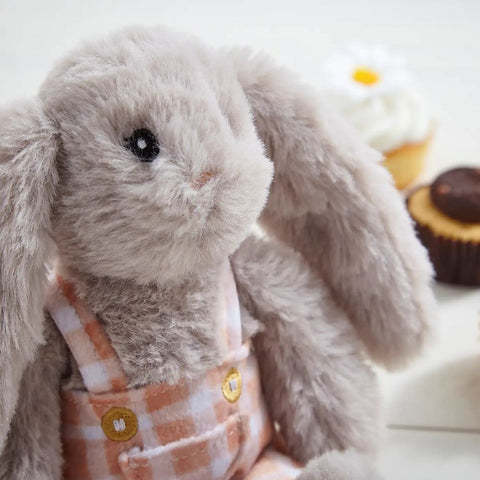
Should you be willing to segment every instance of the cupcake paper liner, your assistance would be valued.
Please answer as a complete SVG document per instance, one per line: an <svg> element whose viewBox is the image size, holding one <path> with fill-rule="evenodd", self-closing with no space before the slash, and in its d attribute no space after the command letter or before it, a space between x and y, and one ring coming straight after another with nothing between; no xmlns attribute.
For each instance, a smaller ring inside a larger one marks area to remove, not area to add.
<svg viewBox="0 0 480 480"><path fill-rule="evenodd" d="M468 242L456 240L434 234L431 229L415 221L416 230L420 240L429 252L430 259L434 267L436 275L436 279L441 282L471 286L480 285L480 243L472 242Z"/></svg>

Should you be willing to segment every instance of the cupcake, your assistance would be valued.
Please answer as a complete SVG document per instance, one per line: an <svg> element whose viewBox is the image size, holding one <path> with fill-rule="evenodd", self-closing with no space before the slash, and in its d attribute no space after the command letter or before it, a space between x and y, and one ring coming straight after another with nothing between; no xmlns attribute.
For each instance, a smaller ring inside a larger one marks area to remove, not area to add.
<svg viewBox="0 0 480 480"><path fill-rule="evenodd" d="M436 272L436 277L439 281L465 285L480 285L480 169L470 168L455 168L442 174L429 186L422 187L413 192L407 200L408 209L415 222L419 238L429 251L431 260Z"/></svg>
<svg viewBox="0 0 480 480"><path fill-rule="evenodd" d="M412 73L407 69L404 58L393 54L381 46L369 46L358 44L353 44L327 56L323 66L323 75L321 89L326 98L339 109L344 118L356 128L367 143L384 154L384 164L391 173L398 189L405 188L422 172L425 157L432 135L432 121L423 97L416 88Z"/></svg>

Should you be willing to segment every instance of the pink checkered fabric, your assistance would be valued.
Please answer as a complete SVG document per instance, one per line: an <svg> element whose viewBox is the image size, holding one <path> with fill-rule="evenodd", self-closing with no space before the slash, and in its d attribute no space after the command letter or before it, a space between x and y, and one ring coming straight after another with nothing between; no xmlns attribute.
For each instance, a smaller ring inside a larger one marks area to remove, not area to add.
<svg viewBox="0 0 480 480"><path fill-rule="evenodd" d="M60 277L56 277L56 283L51 286L47 299L46 305L49 312L63 336L70 350L78 365L84 383L88 391L94 393L102 393L126 389L127 382L118 360L117 356L95 316L88 307L76 297L73 286Z"/></svg>
<svg viewBox="0 0 480 480"><path fill-rule="evenodd" d="M77 362L87 390L62 390L63 441L65 462L64 478L70 480L225 480L233 477L251 480L292 480L302 469L285 456L266 446L271 445L273 430L262 396L258 365L248 343L242 344L239 303L233 274L228 266L220 283L222 301L219 307L219 334L226 350L224 362L199 379L174 385L160 384L138 389L126 389L127 382L114 351L100 325L91 312L74 294L73 287L59 278L49 296L48 308ZM115 441L108 437L102 427L102 420L118 407L132 411L139 426L133 436L125 441ZM233 367L241 373L242 391L237 401L228 401L222 390L226 374Z"/></svg>

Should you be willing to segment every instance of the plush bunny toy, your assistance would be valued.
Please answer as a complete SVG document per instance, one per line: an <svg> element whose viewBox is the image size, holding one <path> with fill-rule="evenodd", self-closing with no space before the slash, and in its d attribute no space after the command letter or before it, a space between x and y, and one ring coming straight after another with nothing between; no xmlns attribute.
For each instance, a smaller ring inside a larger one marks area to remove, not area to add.
<svg viewBox="0 0 480 480"><path fill-rule="evenodd" d="M136 28L122 31L70 53L50 74L36 99L3 110L0 115L0 277L1 301L0 376L0 479L136 479L328 479L369 480L376 477L368 458L376 448L379 429L377 390L366 356L390 368L401 366L419 352L428 335L432 296L429 286L431 271L425 252L416 239L404 207L377 155L288 72L245 50L221 51L201 45L196 39L159 29ZM268 236L259 239L250 232L258 218ZM56 268L48 281L47 266L55 259Z"/></svg>

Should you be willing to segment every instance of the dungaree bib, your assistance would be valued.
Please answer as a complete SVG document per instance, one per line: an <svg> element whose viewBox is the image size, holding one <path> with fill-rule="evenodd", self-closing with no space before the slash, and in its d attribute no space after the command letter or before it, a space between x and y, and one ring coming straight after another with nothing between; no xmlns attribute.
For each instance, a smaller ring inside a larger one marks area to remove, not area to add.
<svg viewBox="0 0 480 480"><path fill-rule="evenodd" d="M223 363L198 379L173 385L164 383L151 385L137 389L129 389L126 376L103 328L89 308L75 296L73 286L59 277L52 284L48 298L47 307L79 368L86 390L62 389L62 437L65 463L64 480L226 480L232 478L251 480L292 480L302 471L293 461L270 446L273 430L262 396L258 364L248 342L242 344L239 302L232 272L228 264L221 280L219 335L226 353Z"/></svg>

